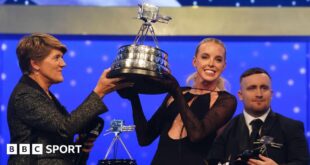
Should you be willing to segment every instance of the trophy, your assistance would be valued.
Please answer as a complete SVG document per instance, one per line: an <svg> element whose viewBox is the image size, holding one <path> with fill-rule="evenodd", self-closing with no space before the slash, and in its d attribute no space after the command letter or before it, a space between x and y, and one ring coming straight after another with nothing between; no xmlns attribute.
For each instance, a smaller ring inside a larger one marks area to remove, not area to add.
<svg viewBox="0 0 310 165"><path fill-rule="evenodd" d="M141 5L139 5L138 16L137 18L143 21L143 23L140 28L136 37L133 44L129 45L121 46L118 50L118 54L111 67L111 71L108 76L108 77L112 78L117 77L125 77L127 81L135 82L133 87L138 93L151 94L163 93L166 92L157 82L165 79L164 74L170 74L170 71L168 61L168 54L164 51L159 48L157 39L152 24L158 22L164 23L168 23L172 18L168 16L161 16L159 13L159 7L150 4L144 3ZM144 45L144 42L146 39L149 32L155 44L155 47Z"/></svg>
<svg viewBox="0 0 310 165"><path fill-rule="evenodd" d="M268 146L275 149L279 149L283 147L283 144L274 142L274 138L269 136L264 136L254 142L254 144L260 145L261 146L251 149L247 149L243 151L235 158L224 161L219 159L214 159L210 160L209 159L207 164L212 165L246 165L249 163L247 163L249 159L259 159L259 153L268 157L267 146Z"/></svg>
<svg viewBox="0 0 310 165"><path fill-rule="evenodd" d="M136 160L133 159L129 151L120 136L121 133L124 132L134 131L135 127L135 125L133 125L125 126L124 121L122 120L112 120L110 124L110 129L108 129L106 134L103 135L106 135L112 133L114 133L114 137L109 147L103 160L99 160L97 165L137 165ZM116 158L117 148L115 147L119 141L125 150L129 158L130 159L118 159ZM108 159L108 157L110 154L112 150L112 148L114 149L113 153L114 153L113 159Z"/></svg>
<svg viewBox="0 0 310 165"><path fill-rule="evenodd" d="M241 154L240 153L237 157L237 160L236 160L229 164L236 165L247 165L247 161L251 158L255 159L259 159L259 154L262 154L268 156L267 147L268 146L278 149L282 148L283 144L277 143L274 142L274 138L269 136L264 136L259 139L257 139L259 140L253 143L261 146L258 147L253 149L244 150Z"/></svg>

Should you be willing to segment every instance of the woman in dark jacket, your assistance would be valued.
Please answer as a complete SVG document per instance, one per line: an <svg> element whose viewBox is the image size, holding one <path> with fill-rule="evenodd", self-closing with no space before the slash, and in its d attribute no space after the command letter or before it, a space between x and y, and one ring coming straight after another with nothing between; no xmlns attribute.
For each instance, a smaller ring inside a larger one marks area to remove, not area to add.
<svg viewBox="0 0 310 165"><path fill-rule="evenodd" d="M90 129L89 127L97 126L101 122L93 124L94 121L100 121L97 116L107 111L107 107L104 104L101 99L107 94L127 84L119 84L120 78L111 79L105 78L109 70L105 70L102 74L95 88L76 110L68 113L53 94L48 89L53 85L63 81L62 69L66 66L63 56L66 51L66 47L57 39L51 35L39 33L35 33L21 39L17 48L17 55L20 67L23 75L18 83L15 87L11 95L8 106L8 122L11 138L10 143L19 145L22 144L43 144L43 153L39 155L31 153L27 155L10 155L8 164L13 165L33 165L37 164L41 165L62 165L85 164L86 160L80 159L81 153L87 154L91 149L87 146L83 145L79 154L49 153L45 150L47 145L67 146L74 144L74 135ZM92 139L83 140L92 143ZM76 147L75 153L78 152Z"/></svg>

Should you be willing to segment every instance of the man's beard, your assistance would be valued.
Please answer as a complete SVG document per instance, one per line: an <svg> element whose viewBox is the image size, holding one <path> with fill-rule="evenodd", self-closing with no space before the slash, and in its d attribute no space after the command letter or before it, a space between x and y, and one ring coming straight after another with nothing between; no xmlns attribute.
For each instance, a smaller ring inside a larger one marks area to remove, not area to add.
<svg viewBox="0 0 310 165"><path fill-rule="evenodd" d="M257 109L251 108L247 108L245 109L247 113L251 114L252 116L257 117L261 116L266 113L269 109L269 107L263 107L265 108Z"/></svg>

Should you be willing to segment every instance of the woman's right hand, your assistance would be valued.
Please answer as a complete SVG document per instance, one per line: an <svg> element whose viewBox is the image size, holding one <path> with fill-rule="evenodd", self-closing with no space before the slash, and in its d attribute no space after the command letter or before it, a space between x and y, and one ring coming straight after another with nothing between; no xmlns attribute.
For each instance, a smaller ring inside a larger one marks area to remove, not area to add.
<svg viewBox="0 0 310 165"><path fill-rule="evenodd" d="M116 90L117 90L128 87L132 87L134 83L121 81L125 79L123 78L107 78L107 74L109 73L111 69L109 68L105 70L104 71L100 77L96 86L94 90L94 92L98 94L101 98L105 96L107 94Z"/></svg>

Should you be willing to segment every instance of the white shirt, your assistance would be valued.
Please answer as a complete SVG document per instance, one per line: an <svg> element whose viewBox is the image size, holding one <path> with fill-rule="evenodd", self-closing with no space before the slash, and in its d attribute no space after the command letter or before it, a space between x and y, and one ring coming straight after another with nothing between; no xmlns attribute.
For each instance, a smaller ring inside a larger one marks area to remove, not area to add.
<svg viewBox="0 0 310 165"><path fill-rule="evenodd" d="M246 124L247 127L249 131L249 135L251 134L252 130L252 126L250 124L253 120L258 119L262 120L264 123L266 119L268 114L269 114L270 110L270 109L269 107L268 111L261 116L259 117L254 117L249 114L244 110L243 111L244 116ZM261 132L261 127L260 130Z"/></svg>

